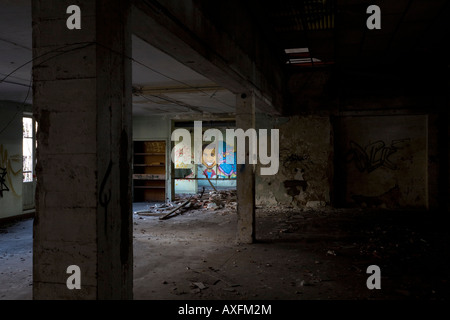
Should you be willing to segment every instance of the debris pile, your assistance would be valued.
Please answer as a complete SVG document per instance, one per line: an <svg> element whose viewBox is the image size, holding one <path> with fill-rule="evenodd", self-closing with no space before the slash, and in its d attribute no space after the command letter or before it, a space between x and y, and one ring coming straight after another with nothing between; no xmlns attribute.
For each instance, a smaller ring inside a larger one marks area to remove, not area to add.
<svg viewBox="0 0 450 320"><path fill-rule="evenodd" d="M143 211L135 211L136 214L144 216L160 216L160 220L168 219L176 215L181 214L189 210L219 210L224 209L233 210L237 210L236 190L226 190L212 191L207 194L206 195L203 187L202 193L190 196L183 196L179 197L173 202L167 202L163 204L156 204Z"/></svg>
<svg viewBox="0 0 450 320"><path fill-rule="evenodd" d="M234 210L237 208L236 195L236 190L222 190L220 191L215 191L209 192L209 196L207 200L203 200L202 203L203 208L216 210L226 208Z"/></svg>

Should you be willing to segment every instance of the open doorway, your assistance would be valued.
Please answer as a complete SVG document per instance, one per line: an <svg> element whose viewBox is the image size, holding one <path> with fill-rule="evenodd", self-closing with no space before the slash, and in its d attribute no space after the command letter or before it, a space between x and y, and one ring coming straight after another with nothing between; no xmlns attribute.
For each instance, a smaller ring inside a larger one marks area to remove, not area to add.
<svg viewBox="0 0 450 320"><path fill-rule="evenodd" d="M133 102L133 212L141 211L164 204L176 206L182 196L189 196L200 193L204 186L207 192L227 187L235 188L235 175L233 169L228 168L221 171L216 164L211 163L206 166L179 162L180 156L175 151L173 160L171 155L175 145L171 140L173 130L184 127L192 129L194 119L205 123L205 128L219 125L223 128L234 127L235 95L212 81L171 57L169 52L164 52L136 36L132 36L133 63L132 68ZM208 176L203 175L206 171Z"/></svg>

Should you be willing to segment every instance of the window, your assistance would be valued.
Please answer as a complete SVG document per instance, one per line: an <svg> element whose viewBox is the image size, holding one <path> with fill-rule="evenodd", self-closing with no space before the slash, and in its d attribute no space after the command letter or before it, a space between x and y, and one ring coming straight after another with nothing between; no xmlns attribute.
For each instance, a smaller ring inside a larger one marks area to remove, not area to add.
<svg viewBox="0 0 450 320"><path fill-rule="evenodd" d="M34 154L34 132L33 128L34 126L33 119L29 117L24 117L23 120L23 182L33 182Z"/></svg>

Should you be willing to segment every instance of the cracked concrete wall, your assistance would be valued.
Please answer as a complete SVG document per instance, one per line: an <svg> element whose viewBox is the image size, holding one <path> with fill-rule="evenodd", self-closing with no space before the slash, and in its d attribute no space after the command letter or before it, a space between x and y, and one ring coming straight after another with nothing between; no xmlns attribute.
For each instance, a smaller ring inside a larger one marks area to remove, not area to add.
<svg viewBox="0 0 450 320"><path fill-rule="evenodd" d="M270 118L259 115L257 122L260 128L272 128L279 129L279 136L280 166L277 174L270 176L260 176L258 168L256 172L256 205L283 205L297 207L306 207L315 208L325 206L330 203L330 186L332 170L332 144L331 125L329 117L309 116L296 116L288 118Z"/></svg>
<svg viewBox="0 0 450 320"><path fill-rule="evenodd" d="M82 29L74 31L65 28L65 2L41 0L32 2L33 72L33 113L39 124L36 173L37 179L36 212L33 227L33 299L132 299L133 270L131 176L131 131L132 94L131 77L131 47L130 3L126 1L86 0L77 1L83 12ZM82 284L80 290L68 290L66 283L68 277L66 269L72 264L80 267Z"/></svg>

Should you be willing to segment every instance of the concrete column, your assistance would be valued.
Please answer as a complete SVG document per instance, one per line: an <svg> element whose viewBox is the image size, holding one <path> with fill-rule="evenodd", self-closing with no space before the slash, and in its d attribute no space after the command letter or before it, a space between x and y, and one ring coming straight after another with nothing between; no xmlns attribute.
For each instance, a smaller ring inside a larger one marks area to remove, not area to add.
<svg viewBox="0 0 450 320"><path fill-rule="evenodd" d="M131 164L131 60L131 34L128 20L130 12L129 0L79 0L75 1L47 0L32 1L33 9L33 111L38 123L36 218L34 222L33 263L33 299L132 299L132 265ZM70 4L77 4L81 10L81 29L68 30L66 22L70 15L65 12ZM66 283L71 274L67 274L67 267L75 265L81 269L80 289L69 290Z"/></svg>
<svg viewBox="0 0 450 320"><path fill-rule="evenodd" d="M237 164L237 214L238 220L237 224L238 228L237 235L237 241L240 243L253 243L255 240L255 173L254 175L255 165L249 164L249 148L248 141L247 139L246 148L246 164ZM255 95L251 92L246 92L237 95L236 106L236 127L245 130L252 128L255 129Z"/></svg>

